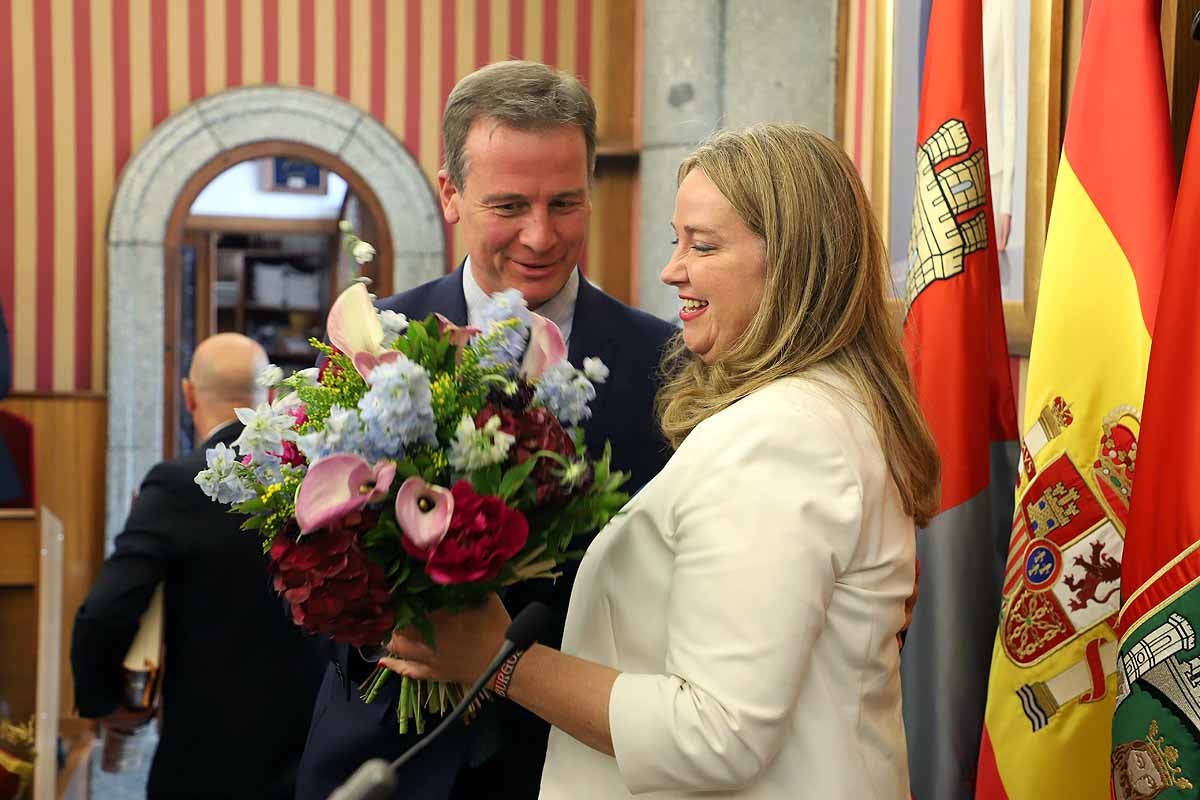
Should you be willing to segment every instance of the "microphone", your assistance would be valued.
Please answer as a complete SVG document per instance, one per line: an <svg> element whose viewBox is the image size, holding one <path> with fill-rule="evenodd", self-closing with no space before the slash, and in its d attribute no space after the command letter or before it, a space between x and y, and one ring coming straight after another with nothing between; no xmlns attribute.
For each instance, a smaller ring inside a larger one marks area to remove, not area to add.
<svg viewBox="0 0 1200 800"><path fill-rule="evenodd" d="M391 800L397 788L396 771L441 735L448 726L460 717L475 698L492 679L495 673L514 651L527 648L533 644L549 620L550 611L543 603L535 602L523 609L511 623L505 634L505 641L483 673L468 690L462 699L431 733L389 764L380 757L366 761L327 800Z"/></svg>

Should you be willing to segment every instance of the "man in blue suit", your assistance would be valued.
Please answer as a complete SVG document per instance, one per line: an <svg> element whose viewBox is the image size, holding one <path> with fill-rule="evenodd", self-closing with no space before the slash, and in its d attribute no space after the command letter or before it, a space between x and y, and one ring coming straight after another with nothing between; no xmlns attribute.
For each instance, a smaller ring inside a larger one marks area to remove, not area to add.
<svg viewBox="0 0 1200 800"><path fill-rule="evenodd" d="M589 446L596 452L611 441L615 467L631 473L627 491L635 492L658 472L670 454L657 426L653 409L660 356L675 328L664 321L620 303L589 283L578 270L590 214L590 187L596 148L595 105L578 80L538 63L513 61L490 65L462 79L449 96L443 122L446 165L438 174L438 194L447 223L461 225L469 254L458 271L381 302L379 306L418 320L437 311L458 324L474 324L486 295L509 288L520 289L530 307L557 323L567 341L569 361L578 366L584 357L598 356L612 370L608 381L598 386L592 417L583 424ZM456 725L401 773L399 798L493 797L514 800L537 797L548 732L547 724L514 705L500 701L469 727ZM364 761L372 757L395 758L415 743L416 735L399 736L395 718L397 680L372 705L362 703L355 688L371 667L342 645L321 686L300 770L296 800L323 800ZM512 615L537 598L548 603L556 613L555 626L541 639L554 647L560 643L574 571L570 568L555 585L515 586L504 599Z"/></svg>

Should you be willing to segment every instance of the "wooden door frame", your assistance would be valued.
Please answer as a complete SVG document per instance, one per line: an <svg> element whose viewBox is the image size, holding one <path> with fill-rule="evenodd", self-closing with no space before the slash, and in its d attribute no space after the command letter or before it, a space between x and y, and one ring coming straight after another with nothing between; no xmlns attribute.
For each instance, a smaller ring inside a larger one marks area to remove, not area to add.
<svg viewBox="0 0 1200 800"><path fill-rule="evenodd" d="M285 140L264 140L235 147L222 152L195 172L188 180L176 200L168 221L164 242L164 353L163 457L168 460L177 454L175 422L181 402L177 370L179 358L177 328L181 311L179 276L181 268L181 247L184 241L186 222L192 205L202 190L220 174L238 163L263 157L284 156L308 160L336 173L348 183L348 191L355 193L366 212L375 220L378 236L373 243L377 252L375 263L381 265L374 290L381 296L390 295L393 289L393 241L382 203L364 178L335 155L311 145Z"/></svg>

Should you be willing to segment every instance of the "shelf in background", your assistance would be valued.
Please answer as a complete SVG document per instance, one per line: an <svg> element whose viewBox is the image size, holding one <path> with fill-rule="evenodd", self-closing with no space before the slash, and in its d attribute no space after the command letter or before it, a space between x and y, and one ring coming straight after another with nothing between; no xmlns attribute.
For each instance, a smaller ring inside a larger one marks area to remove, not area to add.
<svg viewBox="0 0 1200 800"><path fill-rule="evenodd" d="M338 235L338 219L278 219L270 218L198 215L189 215L184 222L186 228L192 230L218 231L222 233L257 234L269 233L318 234Z"/></svg>
<svg viewBox="0 0 1200 800"><path fill-rule="evenodd" d="M286 315L292 313L301 313L320 314L321 310L319 307L315 308L293 308L247 303L245 307L246 312L265 313L269 313L281 315Z"/></svg>

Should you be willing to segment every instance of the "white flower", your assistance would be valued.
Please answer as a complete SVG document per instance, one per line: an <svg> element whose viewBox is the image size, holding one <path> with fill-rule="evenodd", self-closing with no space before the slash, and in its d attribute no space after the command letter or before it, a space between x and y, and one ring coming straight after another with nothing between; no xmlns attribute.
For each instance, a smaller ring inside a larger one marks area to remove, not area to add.
<svg viewBox="0 0 1200 800"><path fill-rule="evenodd" d="M455 432L455 439L451 443L448 459L452 467L461 473L465 473L503 462L507 457L508 452L515 440L513 436L499 430L500 416L494 416L485 423L482 429L476 428L469 414L464 414Z"/></svg>
<svg viewBox="0 0 1200 800"><path fill-rule="evenodd" d="M236 415L245 427L239 437L234 443L240 453L251 455L253 462L264 462L270 459L269 453L278 453L282 451L282 441L287 440L295 441L297 434L293 429L294 419L291 415L279 412L264 402L255 409L243 408L235 409Z"/></svg>
<svg viewBox="0 0 1200 800"><path fill-rule="evenodd" d="M376 254L375 248L370 244L364 241L359 240L354 244L351 252L357 263L362 264L366 263L372 260Z"/></svg>
<svg viewBox="0 0 1200 800"><path fill-rule="evenodd" d="M610 373L609 368L598 358L592 357L588 357L583 359L583 370L588 379L595 383L603 383L608 377Z"/></svg>
<svg viewBox="0 0 1200 800"><path fill-rule="evenodd" d="M194 481L208 497L221 504L235 504L251 499L254 495L242 482L236 471L237 455L235 450L228 447L223 443L219 443L215 448L210 448L206 454L207 468L196 475Z"/></svg>
<svg viewBox="0 0 1200 800"><path fill-rule="evenodd" d="M297 384L305 386L316 386L318 383L320 370L316 367L311 367L295 372L294 375L297 379Z"/></svg>
<svg viewBox="0 0 1200 800"><path fill-rule="evenodd" d="M388 342L405 333L409 323L407 317L403 314L389 310L384 310L378 312L380 322L384 331L384 341Z"/></svg>
<svg viewBox="0 0 1200 800"><path fill-rule="evenodd" d="M303 402L296 391L289 391L285 394L281 393L277 395L271 404L272 409L277 413L286 413L291 409L302 406Z"/></svg>
<svg viewBox="0 0 1200 800"><path fill-rule="evenodd" d="M353 233L353 226L349 220L343 219L339 221L338 226L339 230L344 233Z"/></svg>
<svg viewBox="0 0 1200 800"><path fill-rule="evenodd" d="M258 385L270 388L277 386L284 378L282 369L274 364L270 364L259 373L256 379Z"/></svg>

